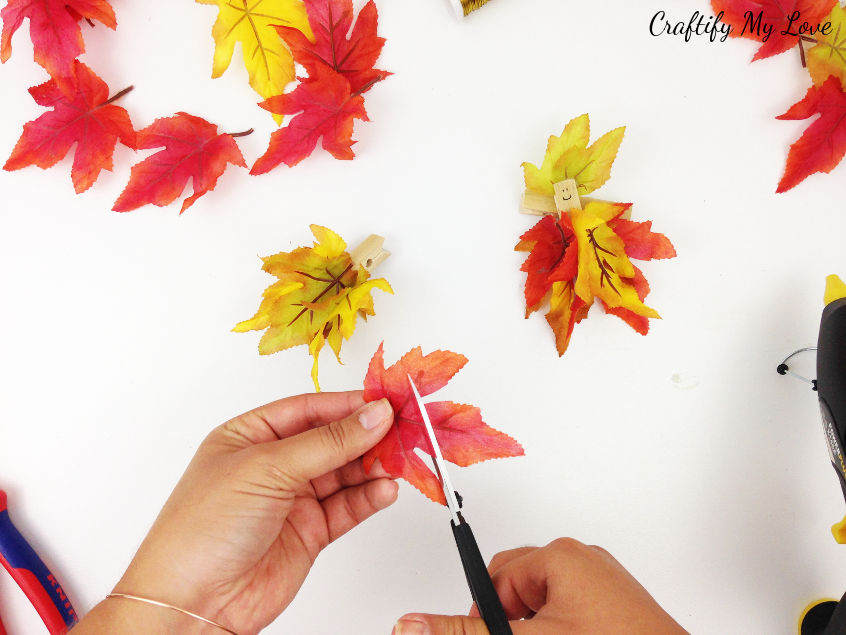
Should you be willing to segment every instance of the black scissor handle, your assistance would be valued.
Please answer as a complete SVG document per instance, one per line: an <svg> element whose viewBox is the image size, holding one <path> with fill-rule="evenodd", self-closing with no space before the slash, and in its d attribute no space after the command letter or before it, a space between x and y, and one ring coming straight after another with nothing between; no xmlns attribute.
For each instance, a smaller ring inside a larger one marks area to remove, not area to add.
<svg viewBox="0 0 846 635"><path fill-rule="evenodd" d="M837 431L841 446L846 440L846 298L832 302L826 306L822 315L819 336L817 356L817 388L820 399L825 405Z"/></svg>
<svg viewBox="0 0 846 635"><path fill-rule="evenodd" d="M471 528L459 514L460 524L451 523L453 533L473 599L491 635L513 635L508 620L480 552Z"/></svg>

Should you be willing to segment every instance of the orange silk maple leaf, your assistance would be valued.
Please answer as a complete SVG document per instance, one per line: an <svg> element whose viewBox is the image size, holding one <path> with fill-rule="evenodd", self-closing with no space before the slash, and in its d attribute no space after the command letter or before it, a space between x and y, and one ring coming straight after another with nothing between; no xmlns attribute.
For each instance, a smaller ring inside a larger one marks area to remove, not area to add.
<svg viewBox="0 0 846 635"><path fill-rule="evenodd" d="M368 120L363 95L374 85L391 74L373 67L386 40L376 35L378 16L376 7L372 0L361 10L349 37L353 12L351 0L305 0L309 22L316 39L313 43L297 29L276 27L290 48L296 62L302 65L308 73L292 92L272 97L259 104L264 108L278 115L294 115L287 125L272 134L268 150L254 164L251 174L266 173L282 163L292 167L310 155L321 138L323 147L336 158L348 160L354 158L352 134L355 119Z"/></svg>
<svg viewBox="0 0 846 635"><path fill-rule="evenodd" d="M370 362L364 382L364 399L369 402L387 398L395 411L394 424L383 439L363 456L363 465L368 474L377 458L390 476L403 478L433 501L445 504L445 497L438 478L415 452L417 448L431 456L433 452L415 399L408 381L409 374L423 397L444 387L467 362L465 356L448 351L436 351L424 356L420 347L412 349L390 368L385 369L382 344ZM511 437L488 426L482 419L480 410L475 406L446 402L436 402L425 405L445 460L464 467L489 459L524 455L524 451L521 445Z"/></svg>
<svg viewBox="0 0 846 635"><path fill-rule="evenodd" d="M253 165L250 173L256 175L266 173L283 163L292 168L312 153L321 137L323 147L338 159L350 159L354 158L352 134L355 119L368 120L363 96L350 93L349 82L339 74L327 69L317 69L313 76L302 80L292 93L270 98L259 105L275 113L295 115L287 125L272 133L268 149Z"/></svg>
<svg viewBox="0 0 846 635"><path fill-rule="evenodd" d="M55 79L29 89L34 101L53 110L24 125L23 133L3 168L10 171L33 165L46 169L53 166L66 155L72 146L76 144L71 174L76 193L80 193L88 189L96 180L101 170L111 170L113 153L118 140L128 147L135 148L135 132L126 109L110 103L127 91L123 91L109 100L109 86L90 69L79 61L75 61L75 92L71 97L61 91Z"/></svg>
<svg viewBox="0 0 846 635"><path fill-rule="evenodd" d="M830 173L840 162L846 153L846 94L838 77L832 75L820 86L811 87L805 97L777 119L784 120L803 120L818 114L820 115L805 131L803 135L792 145L788 154L785 172L777 188L777 193L782 193L794 187L812 174L819 172Z"/></svg>
<svg viewBox="0 0 846 635"><path fill-rule="evenodd" d="M788 51L799 44L800 38L796 35L782 32L787 30L792 15L799 13L791 28L791 32L795 34L798 26L805 22L814 28L823 23L838 0L710 0L715 13L724 12L723 20L732 27L731 33L732 37L743 37L763 43L754 55L753 61L773 56ZM761 18L759 30L756 21L760 13ZM768 34L765 29L767 25L773 30ZM748 18L747 11L752 17Z"/></svg>
<svg viewBox="0 0 846 635"><path fill-rule="evenodd" d="M201 118L181 112L172 117L156 119L151 125L137 133L137 149L165 148L132 167L129 183L116 201L113 210L120 212L130 211L147 204L166 206L178 198L182 193L189 179L193 181L194 193L183 201L180 213L184 212L200 197L215 187L218 179L230 164L246 167L244 159L233 136L229 134L219 134L216 126Z"/></svg>
<svg viewBox="0 0 846 635"><path fill-rule="evenodd" d="M649 319L659 317L655 311L643 303L649 291L649 286L641 271L631 263L630 258L645 260L674 257L677 253L666 236L651 231L651 221L635 222L622 218L631 206L592 200L583 210L574 209L558 218L551 215L544 216L535 226L524 234L515 249L530 253L521 269L527 273L525 292L527 318L548 300L550 304L547 320L554 332L559 355L563 355L568 346L575 324L585 318L594 300L598 298L606 311L622 319L639 333L645 335L649 329Z"/></svg>
<svg viewBox="0 0 846 635"><path fill-rule="evenodd" d="M35 61L44 68L56 82L59 89L66 94L72 94L75 77L74 59L84 52L84 45L79 23L80 19L97 20L113 30L116 26L116 19L112 8L107 0L9 0L0 13L3 21L3 28L0 37L0 61L6 62L12 54L11 39L16 30L21 26L24 18L30 18L30 36L33 44Z"/></svg>

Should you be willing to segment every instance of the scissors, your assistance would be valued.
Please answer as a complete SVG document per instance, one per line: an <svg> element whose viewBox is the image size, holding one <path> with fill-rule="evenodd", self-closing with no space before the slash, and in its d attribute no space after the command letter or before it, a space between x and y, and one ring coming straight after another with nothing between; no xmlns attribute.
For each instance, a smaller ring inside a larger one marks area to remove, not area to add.
<svg viewBox="0 0 846 635"><path fill-rule="evenodd" d="M67 632L78 620L76 613L58 581L13 524L8 514L6 493L0 489L0 564L5 568L27 596L37 611L51 635L61 635ZM6 635L2 623L0 623L0 635Z"/></svg>
<svg viewBox="0 0 846 635"><path fill-rule="evenodd" d="M453 489L446 467L445 462L424 403L410 375L408 378L424 423L432 447L435 469L440 480L451 516L451 526L452 530L472 597L491 635L514 635L487 569L470 526L466 521L460 511L463 505L462 497Z"/></svg>
<svg viewBox="0 0 846 635"><path fill-rule="evenodd" d="M822 313L817 347L801 349L788 356L776 370L783 375L788 374L807 382L818 395L824 434L831 463L838 477L842 492L846 496L846 285L837 276L828 276L825 295L825 307ZM839 600L821 600L807 607L800 618L800 635L834 635L846 632L846 594ZM786 362L797 354L813 350L817 351L817 380L811 380L791 371ZM832 527L832 532L838 544L846 544L846 517Z"/></svg>

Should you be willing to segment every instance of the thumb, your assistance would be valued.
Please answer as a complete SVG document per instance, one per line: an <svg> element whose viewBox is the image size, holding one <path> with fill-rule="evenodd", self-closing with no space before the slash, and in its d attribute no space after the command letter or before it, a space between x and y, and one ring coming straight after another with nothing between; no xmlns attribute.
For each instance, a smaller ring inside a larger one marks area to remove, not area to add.
<svg viewBox="0 0 846 635"><path fill-rule="evenodd" d="M402 617L395 625L392 635L489 635L489 631L482 619L477 617L432 615L424 614L409 614ZM514 635L548 635L552 633L563 633L563 624L536 617L530 620L509 621L510 626Z"/></svg>
<svg viewBox="0 0 846 635"><path fill-rule="evenodd" d="M266 444L266 449L275 465L280 466L288 477L299 483L304 483L345 465L356 459L374 446L385 436L393 421L393 411L387 398L369 403L347 417L276 442Z"/></svg>
<svg viewBox="0 0 846 635"><path fill-rule="evenodd" d="M483 620L477 617L428 615L418 614L409 614L401 618L395 625L392 635L489 635L489 632Z"/></svg>

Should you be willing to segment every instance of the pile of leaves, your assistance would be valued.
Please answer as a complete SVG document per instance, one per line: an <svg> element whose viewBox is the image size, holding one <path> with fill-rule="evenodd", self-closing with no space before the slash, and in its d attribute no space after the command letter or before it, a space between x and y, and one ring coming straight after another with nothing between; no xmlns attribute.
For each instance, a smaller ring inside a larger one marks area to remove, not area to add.
<svg viewBox="0 0 846 635"><path fill-rule="evenodd" d="M846 153L846 12L836 0L710 0L715 13L723 12L723 20L732 27L731 35L760 41L762 44L753 57L753 61L771 57L798 48L801 62L808 72L813 84L802 99L777 118L781 120L804 120L819 115L790 148L784 173L777 187L777 193L783 193L793 188L814 173L829 173L840 163ZM748 15L756 20L760 13L763 28L748 28ZM827 23L831 25L824 33L818 29ZM767 26L772 26L772 31L768 34Z"/></svg>
<svg viewBox="0 0 846 635"><path fill-rule="evenodd" d="M417 449L434 456L418 406L409 383L409 375L423 398L444 387L467 362L467 357L448 351L436 351L424 356L420 347L412 349L387 370L384 364L383 346L381 344L370 363L364 382L364 398L368 403L387 397L395 413L393 426L382 440L362 457L364 469L369 473L377 459L392 477L403 478L434 502L446 504L444 493L438 478L416 453ZM482 419L480 410L475 406L450 402L434 402L425 405L444 459L462 467L491 459L524 455L523 447L511 437L488 426Z"/></svg>
<svg viewBox="0 0 846 635"><path fill-rule="evenodd" d="M675 250L668 237L651 231L651 221L635 222L627 219L632 204L589 200L584 207L555 215L546 215L532 228L523 235L514 250L530 253L520 269L527 273L525 288L526 318L548 304L549 308L546 318L555 335L559 356L567 350L575 325L586 317L591 306L597 298L606 312L621 318L640 334L647 335L650 318L660 318L656 311L643 303L651 288L642 272L630 261L675 258ZM551 136L541 168L529 163L523 164L527 191L552 197L555 183L574 178L580 196L590 194L608 180L625 131L622 127L605 134L589 146L590 134L589 116L585 114L569 122L560 136Z"/></svg>
<svg viewBox="0 0 846 635"><path fill-rule="evenodd" d="M181 213L214 187L228 165L248 167L235 138L253 132L220 133L216 125L184 112L157 120L137 132L126 109L114 103L132 90L131 86L110 97L110 88L95 72L78 59L85 51L81 21L117 28L117 21L109 0L9 0L0 13L4 25L0 37L0 61L6 62L12 54L12 37L27 17L36 62L46 70L51 79L28 90L36 102L50 110L28 124L3 168L11 171L34 165L46 169L58 163L76 143L71 176L76 193L84 192L95 183L101 170L111 170L117 142L135 150L163 148L132 167L129 182L112 209L123 213L148 204L166 206L181 196L190 179L194 193L183 201ZM236 43L240 42L252 87L266 100L259 105L274 113L279 124L285 115L293 115L285 127L273 133L268 150L252 167L251 174L265 173L282 163L293 166L311 154L322 136L323 147L338 159L353 159L352 136L354 119L367 120L363 94L391 73L373 68L386 40L377 36L378 13L372 0L361 11L353 27L352 0L259 0L255 1L196 0L218 6L219 14L213 29L215 48L212 77L219 77L228 66ZM295 75L294 60L309 71L291 93L283 93Z"/></svg>
<svg viewBox="0 0 846 635"><path fill-rule="evenodd" d="M385 279L370 279L370 274L365 267L354 264L344 241L339 235L325 227L310 225L316 240L312 247L304 247L263 258L263 270L279 279L264 291L262 302L254 317L238 324L234 329L237 333L265 329L259 343L259 354L267 355L301 345L306 345L313 358L312 377L316 390L320 391L318 376L318 361L320 352L327 341L339 363L342 343L354 334L358 316L364 319L375 314L371 292L375 289L394 293Z"/></svg>

